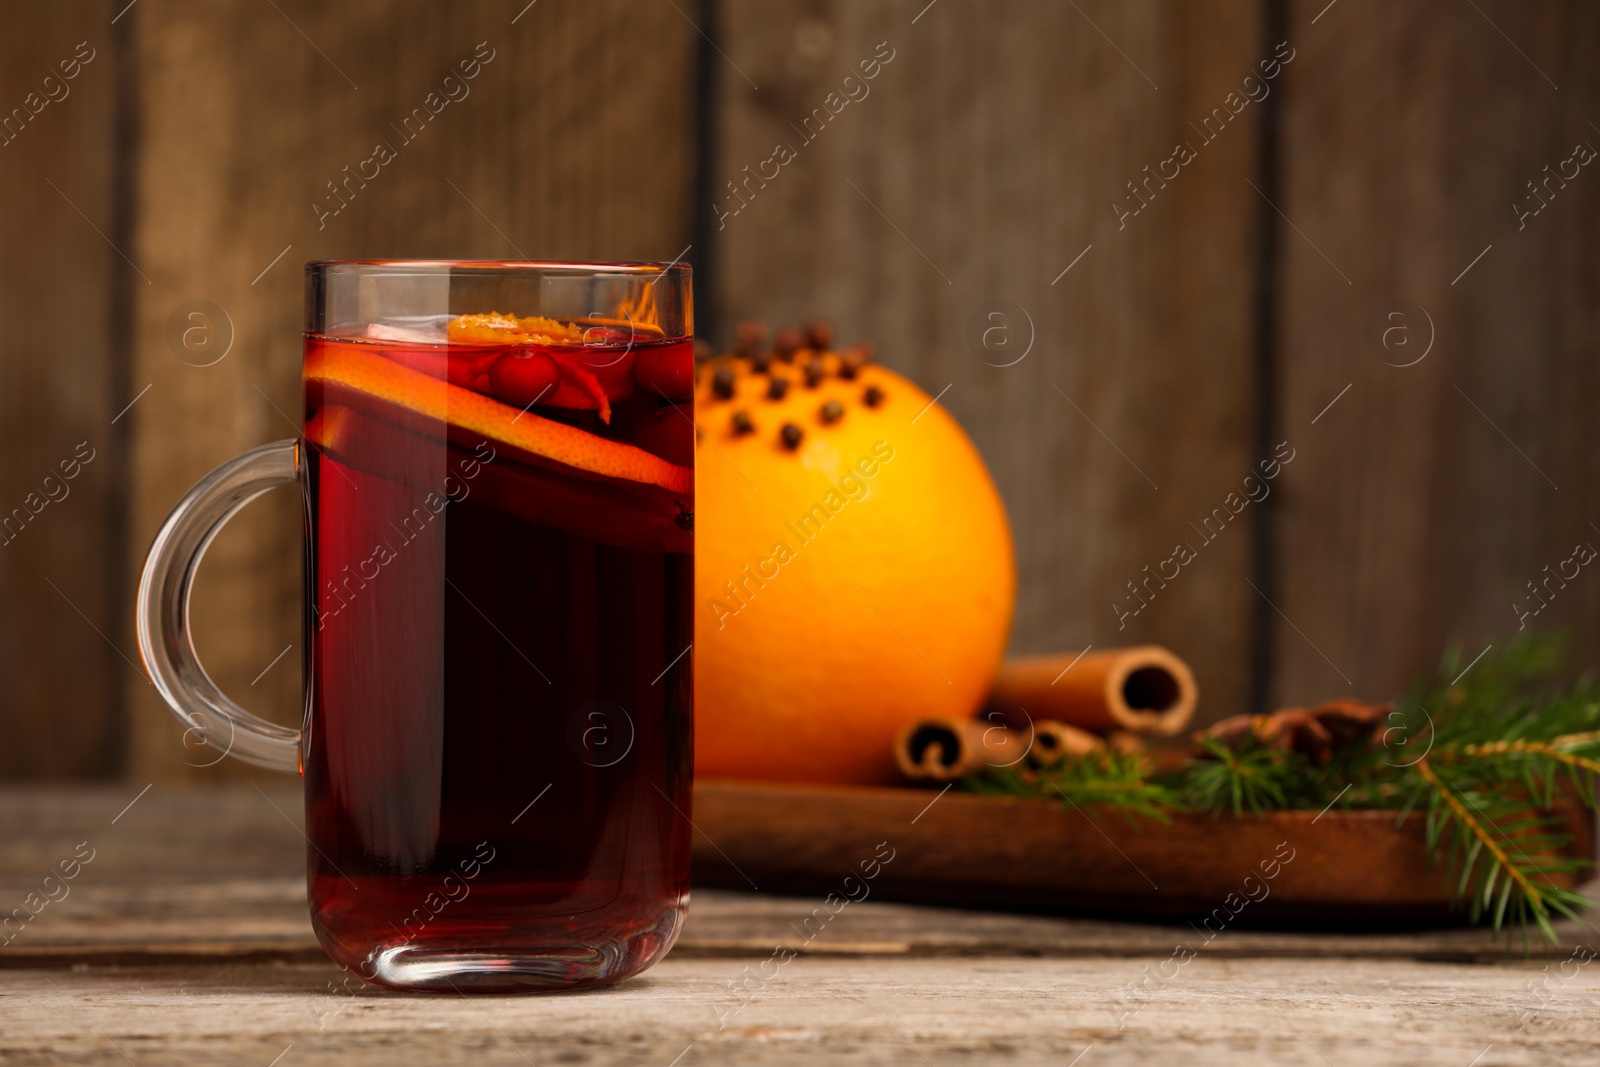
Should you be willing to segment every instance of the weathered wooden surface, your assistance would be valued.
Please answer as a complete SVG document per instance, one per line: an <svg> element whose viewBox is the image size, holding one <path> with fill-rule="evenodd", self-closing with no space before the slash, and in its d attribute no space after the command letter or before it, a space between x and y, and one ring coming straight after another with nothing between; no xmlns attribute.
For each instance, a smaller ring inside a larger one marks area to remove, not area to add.
<svg viewBox="0 0 1600 1067"><path fill-rule="evenodd" d="M1285 705L1343 692L1383 699L1398 690L1452 638L1467 645L1467 657L1520 628L1518 603L1533 611L1528 624L1576 626L1581 647L1592 650L1600 633L1600 575L1567 562L1580 542L1600 550L1600 519L1592 505L1600 485L1600 362L1596 362L1595 238L1600 219L1600 179L1592 165L1559 167L1581 143L1600 150L1600 69L1592 62L1600 16L1593 4L1429 3L1399 5L1370 0L1295 0L1286 33L1299 53L1284 84L1283 211L1293 223L1281 231L1281 433L1301 451L1283 484L1276 696ZM1564 570L1537 599L1529 586Z"/></svg>
<svg viewBox="0 0 1600 1067"><path fill-rule="evenodd" d="M1231 929L1204 944L1188 926L1115 923L883 904L869 898L847 906L815 937L796 935L819 900L696 890L685 935L667 961L616 990L553 998L406 996L341 985L343 976L317 948L305 914L298 798L293 787L199 790L135 785L115 790L0 792L0 902L17 905L51 867L86 840L95 851L59 902L50 904L0 951L0 1056L6 1063L121 1062L171 1064L366 1063L675 1063L921 1062L1066 1063L1092 1045L1085 1063L1429 1063L1461 1067L1490 1045L1484 1064L1551 1063L1585 1053L1598 996L1581 960L1593 952L1593 930L1565 923L1562 946L1528 957L1465 929L1351 935ZM794 948L797 958L776 964L779 946Z"/></svg>
<svg viewBox="0 0 1600 1067"><path fill-rule="evenodd" d="M321 960L306 914L300 791L295 784L209 789L135 785L120 789L15 791L0 793L0 901L16 906L60 862L85 842L94 853L59 903L50 904L0 951L0 967L62 965L84 961L132 963L239 955L288 961ZM737 893L699 888L677 955L738 956L784 943L810 954L1119 956L1171 951L1178 942L1197 940L1184 922L1136 924L881 903L870 888L862 905L851 904L818 936L805 941L797 929L822 899ZM1403 934L1393 930L1328 937L1311 930L1269 932L1245 917L1205 945L1206 955L1309 956L1483 960L1505 959L1505 947L1482 930L1448 927ZM1568 923L1560 926L1568 948L1585 935L1584 928Z"/></svg>
<svg viewBox="0 0 1600 1067"><path fill-rule="evenodd" d="M366 991L343 995L332 964L227 966L0 972L6 1017L0 1048L9 1063L114 1062L187 1064L320 1064L467 1063L780 1064L953 1063L1090 1064L1354 1064L1455 1067L1578 1063L1592 1054L1593 1014L1600 1002L1585 976L1555 991L1523 1029L1518 1020L1540 1003L1524 988L1544 977L1535 963L1469 968L1394 961L1194 960L1161 990L1143 998L1127 988L1161 960L793 960L768 981L753 979L747 1004L736 994L745 973L736 961L670 959L621 989L586 995L539 998L402 997Z"/></svg>
<svg viewBox="0 0 1600 1067"><path fill-rule="evenodd" d="M1011 516L1020 570L1014 651L1076 651L1088 644L1161 643L1199 666L1202 722L1242 709L1248 688L1250 515L1231 520L1209 545L1192 528L1252 473L1251 298L1259 203L1249 185L1257 152L1257 107L1247 107L1208 145L1187 127L1224 101L1264 57L1254 0L1195 5L1031 2L996 9L977 0L859 4L833 0L731 0L726 5L718 196L718 298L725 341L735 320L752 315L781 323L819 314L837 320L844 338L872 338L886 364L918 381L960 420L989 464ZM1187 538L1200 554L1162 589L1152 580L1149 605L1120 630L1114 602L1139 607L1127 583L1144 581ZM1187 138L1200 153L1172 182L1151 181L1148 207L1121 219L1112 204L1140 207L1129 189ZM796 153L768 182L760 171L780 143ZM987 319L989 301L1015 304L1007 319ZM990 349L968 347L972 326L990 333ZM865 83L859 64L893 54Z"/></svg>
<svg viewBox="0 0 1600 1067"><path fill-rule="evenodd" d="M112 424L123 404L118 316L131 285L144 285L112 243L127 244L116 180L119 58L111 2L6 10L0 37L0 331L0 521L0 676L0 718L7 742L0 746L0 779L108 776L119 770L124 741L118 690L140 676L107 641L126 602L120 554L106 549L120 534L119 496L126 460L125 420Z"/></svg>
<svg viewBox="0 0 1600 1067"><path fill-rule="evenodd" d="M137 566L166 511L210 468L245 449L297 433L301 414L299 366L304 261L320 258L403 257L672 260L687 246L694 30L669 4L591 3L315 4L302 0L243 6L187 0L130 10L140 75L140 135L134 169L137 227L132 254L153 283L137 295L132 381L151 390L130 414L135 438L129 559ZM193 608L201 659L222 688L255 712L289 723L299 719L300 504L287 490L256 504L223 532L206 557ZM127 678L134 744L130 772L146 779L250 774L232 761L202 770L218 753L191 744L145 683ZM213 349L179 353L168 340L167 323L187 301L216 304L232 323L232 348L209 367L227 330L215 311ZM359 173L380 142L395 152L368 182ZM477 63L475 78L463 78L462 62Z"/></svg>

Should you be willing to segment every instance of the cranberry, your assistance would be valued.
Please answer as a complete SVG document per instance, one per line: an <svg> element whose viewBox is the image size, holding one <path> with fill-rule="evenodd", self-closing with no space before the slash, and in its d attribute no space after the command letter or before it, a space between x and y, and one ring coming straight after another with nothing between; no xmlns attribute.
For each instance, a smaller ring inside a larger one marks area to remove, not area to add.
<svg viewBox="0 0 1600 1067"><path fill-rule="evenodd" d="M495 360L488 370L489 385L494 395L505 403L526 408L554 389L558 380L558 372L554 361L546 354L538 352L506 353Z"/></svg>

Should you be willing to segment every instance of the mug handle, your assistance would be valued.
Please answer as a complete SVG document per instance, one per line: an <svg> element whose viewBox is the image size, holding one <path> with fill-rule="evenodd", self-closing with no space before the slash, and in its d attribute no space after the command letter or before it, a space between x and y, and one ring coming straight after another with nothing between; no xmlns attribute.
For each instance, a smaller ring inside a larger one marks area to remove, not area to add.
<svg viewBox="0 0 1600 1067"><path fill-rule="evenodd" d="M299 773L302 731L270 723L244 710L220 691L198 660L189 623L189 602L197 569L213 538L234 514L258 496L275 487L301 483L301 442L292 438L253 449L217 467L190 490L173 509L153 541L141 577L136 600L136 622L140 655L155 687L178 718L203 738L230 736L227 754L271 770Z"/></svg>

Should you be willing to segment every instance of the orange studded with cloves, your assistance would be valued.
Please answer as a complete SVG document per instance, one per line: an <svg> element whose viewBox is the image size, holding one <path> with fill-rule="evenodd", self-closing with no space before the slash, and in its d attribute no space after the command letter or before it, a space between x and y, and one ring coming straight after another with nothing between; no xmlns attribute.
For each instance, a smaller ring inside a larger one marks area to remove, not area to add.
<svg viewBox="0 0 1600 1067"><path fill-rule="evenodd" d="M698 369L695 396L697 505L695 575L696 770L703 775L793 781L888 784L896 779L891 745L901 727L916 718L971 715L987 695L1006 643L1015 591L1012 542L1005 512L983 462L956 421L918 385L875 362L868 344L835 349L835 334L824 322L772 337L755 325L740 326L734 351L707 359Z"/></svg>
<svg viewBox="0 0 1600 1067"><path fill-rule="evenodd" d="M840 352L808 346L819 341L831 342L834 334L828 323L812 322L805 329L783 330L776 347L768 343L761 328L749 323L741 324L734 352L708 359L698 369L697 424L705 437L719 444L725 439L752 439L791 453L798 450L809 433L844 422L853 411L883 411L896 391L892 373L871 364L872 346L858 343ZM898 391L903 401L919 390L907 383Z"/></svg>

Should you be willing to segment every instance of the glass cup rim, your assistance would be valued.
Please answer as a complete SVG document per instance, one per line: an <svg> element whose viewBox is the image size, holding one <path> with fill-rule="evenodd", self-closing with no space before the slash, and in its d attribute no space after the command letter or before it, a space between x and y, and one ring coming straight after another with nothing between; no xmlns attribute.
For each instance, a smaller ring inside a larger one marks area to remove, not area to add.
<svg viewBox="0 0 1600 1067"><path fill-rule="evenodd" d="M515 273L530 271L541 274L550 273L567 276L626 275L668 277L689 276L692 272L690 265L677 261L566 261L556 260L534 261L479 259L398 259L326 259L307 261L304 268L307 274L325 272L329 270L359 272L368 270L421 275L452 272Z"/></svg>
<svg viewBox="0 0 1600 1067"><path fill-rule="evenodd" d="M561 313L574 321L581 317L575 303L591 299L589 315L599 315L595 301L622 301L618 307L633 306L645 320L657 324L669 340L693 336L691 295L692 267L676 260L672 262L382 258L312 260L304 266L306 336L328 334L333 326L393 320L394 325L418 327L419 301L429 305L432 313L460 313L455 295L468 296L487 286L491 297L516 291L551 314Z"/></svg>

